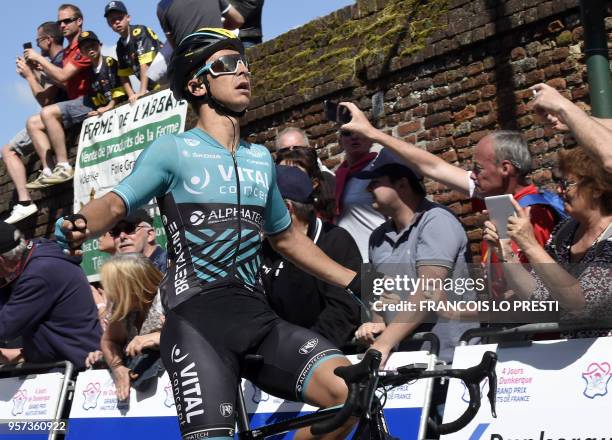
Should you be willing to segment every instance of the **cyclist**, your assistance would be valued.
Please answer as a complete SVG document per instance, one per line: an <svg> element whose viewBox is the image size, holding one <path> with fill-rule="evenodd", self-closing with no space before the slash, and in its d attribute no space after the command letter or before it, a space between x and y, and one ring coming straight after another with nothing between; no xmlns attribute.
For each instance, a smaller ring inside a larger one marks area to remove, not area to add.
<svg viewBox="0 0 612 440"><path fill-rule="evenodd" d="M231 32L221 29L203 28L184 38L176 48L169 70L172 90L176 97L188 100L198 116L197 127L182 134L161 137L141 153L131 174L105 196L89 203L76 215L58 221L58 237L75 250L90 235L99 235L153 197L157 197L169 242L170 266L160 287L167 315L161 338L162 357L172 383L183 439L232 438L234 431L234 403L240 376L247 377L267 392L286 399L301 400L318 406L327 407L344 402L347 392L344 382L333 374L334 367L350 364L339 350L321 336L281 320L271 309L261 289L259 278L261 237L264 232L276 250L299 267L331 284L359 290L359 275L335 263L294 227L276 184L274 164L266 148L240 139L238 119L250 103L250 76L242 44ZM351 427L347 425L323 438L344 438ZM246 364L246 354L263 354L263 363ZM307 428L296 434L296 438L312 438Z"/></svg>

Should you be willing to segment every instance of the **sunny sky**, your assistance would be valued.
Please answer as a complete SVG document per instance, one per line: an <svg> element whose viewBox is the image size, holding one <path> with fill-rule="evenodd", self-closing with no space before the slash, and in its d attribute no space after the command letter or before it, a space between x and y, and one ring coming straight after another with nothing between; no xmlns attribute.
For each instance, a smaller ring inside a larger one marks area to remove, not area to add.
<svg viewBox="0 0 612 440"><path fill-rule="evenodd" d="M27 118L38 111L39 107L32 96L26 82L15 72L15 58L22 53L22 43L31 42L35 48L36 29L42 22L56 20L57 8L63 1L35 0L22 0L14 2L7 2L5 9L5 20L0 33L4 42L0 48L0 94L3 98L3 113L0 128L0 145L5 144L23 127ZM326 15L340 8L355 2L354 0L310 0L306 2L297 0L266 0L263 15L263 24L264 40L270 39L317 17ZM114 46L118 36L108 27L102 13L107 0L87 0L81 3L75 2L82 10L85 18L84 30L94 30L105 46ZM156 2L141 0L124 0L134 24L142 24L150 26L160 35L161 31L156 15Z"/></svg>

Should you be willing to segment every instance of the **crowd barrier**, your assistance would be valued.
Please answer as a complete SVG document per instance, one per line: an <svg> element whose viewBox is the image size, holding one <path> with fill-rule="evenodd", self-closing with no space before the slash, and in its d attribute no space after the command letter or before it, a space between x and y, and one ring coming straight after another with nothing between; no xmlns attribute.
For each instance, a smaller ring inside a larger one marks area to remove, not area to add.
<svg viewBox="0 0 612 440"><path fill-rule="evenodd" d="M63 418L67 402L74 368L70 361L56 363L34 364L27 363L0 366L0 439L14 439L18 436L30 440L53 440L67 429L67 423Z"/></svg>
<svg viewBox="0 0 612 440"><path fill-rule="evenodd" d="M482 406L475 419L461 432L441 437L444 440L507 440L511 439L556 440L612 440L612 424L609 419L612 398L608 389L612 371L612 338L607 337L574 339L528 340L524 338L536 335L540 338L552 333L556 336L569 332L592 330L592 326L587 327L565 326L554 324L532 324L505 330L485 329L472 329L462 336L463 346L456 348L453 364L456 368L468 367L477 362L485 351L496 351L498 356L497 371L497 418L492 418L486 396L488 383L482 385ZM451 420L463 411L467 404L466 388L459 381L451 380L448 391L443 421ZM495 344L465 345L470 339L492 337L503 340Z"/></svg>
<svg viewBox="0 0 612 440"><path fill-rule="evenodd" d="M552 324L523 326L506 330L479 329L466 332L462 338L462 346L456 348L453 364L455 368L469 367L480 361L483 352L490 350L498 353L497 375L498 379L497 418L493 420L486 399L474 420L459 433L443 436L442 440L511 440L522 439L545 440L612 440L612 423L608 420L612 399L608 389L612 373L612 337L526 341L525 337L585 329ZM66 417L66 439L181 439L170 382L165 372L147 391L132 390L129 403L117 402L114 385L108 370L91 370L79 373L75 382L71 380L73 366L67 362L58 364L5 366L0 368L0 439L54 439L62 434L61 425L49 433L29 427L18 432L9 428L9 423L41 420L62 423ZM388 391L385 416L392 436L403 439L424 439L433 385L432 380L421 380ZM310 406L282 400L266 394L247 381L243 382L237 405L238 429L242 430L279 421L316 410ZM388 361L387 368L414 363L426 363L431 370L437 362L437 339L427 334L421 334L416 337L430 342L429 351L394 353ZM464 410L468 399L466 390L460 381L450 380L444 413L444 422L453 419ZM503 337L510 340L493 344L466 345L472 338ZM489 384L484 383L481 392L485 400ZM293 438L292 432L281 438ZM70 402L70 413L65 410ZM351 356L353 362L359 356Z"/></svg>

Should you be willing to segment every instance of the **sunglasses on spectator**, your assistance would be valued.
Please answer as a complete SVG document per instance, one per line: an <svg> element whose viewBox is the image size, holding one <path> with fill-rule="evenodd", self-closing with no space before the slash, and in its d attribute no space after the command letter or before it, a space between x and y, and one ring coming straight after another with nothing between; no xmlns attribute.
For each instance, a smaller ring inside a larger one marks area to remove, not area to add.
<svg viewBox="0 0 612 440"><path fill-rule="evenodd" d="M248 70L249 67L246 58L239 54L231 54L222 56L216 60L203 66L194 76L195 78L208 71L215 77L225 75L235 74L238 72L239 64L241 64Z"/></svg>
<svg viewBox="0 0 612 440"><path fill-rule="evenodd" d="M37 44L38 43L40 43L40 41L51 38L47 35L44 36L38 37L36 39Z"/></svg>
<svg viewBox="0 0 612 440"><path fill-rule="evenodd" d="M553 181L560 187L563 192L565 192L571 188L576 186L580 183L578 182L571 182L564 178L560 177L553 177Z"/></svg>
<svg viewBox="0 0 612 440"><path fill-rule="evenodd" d="M142 228L150 228L152 227L146 224L142 225L129 224L127 223L114 228L109 232L112 238L117 238L123 233L129 235L133 234Z"/></svg>
<svg viewBox="0 0 612 440"><path fill-rule="evenodd" d="M294 146L289 146L278 149L276 152L281 154L284 153L295 150L299 150L310 151L313 149L311 147L305 146L296 145Z"/></svg>
<svg viewBox="0 0 612 440"><path fill-rule="evenodd" d="M73 17L64 19L61 20L57 20L56 23L58 26L63 25L61 24L67 25L74 22L78 20L78 17Z"/></svg>

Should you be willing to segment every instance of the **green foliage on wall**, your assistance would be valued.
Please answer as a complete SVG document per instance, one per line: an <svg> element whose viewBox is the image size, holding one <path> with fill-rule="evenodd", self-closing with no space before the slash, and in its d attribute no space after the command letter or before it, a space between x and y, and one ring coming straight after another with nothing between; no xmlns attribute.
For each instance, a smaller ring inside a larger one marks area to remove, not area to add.
<svg viewBox="0 0 612 440"><path fill-rule="evenodd" d="M266 98L290 88L291 93L306 94L316 86L333 80L341 82L358 78L360 72L393 58L412 55L425 47L427 38L434 32L448 26L443 18L448 11L450 0L387 0L382 9L376 10L375 0L359 0L352 10L352 17L347 18L346 11L338 11L328 16L311 22L276 39L268 55L251 60L255 94Z"/></svg>

